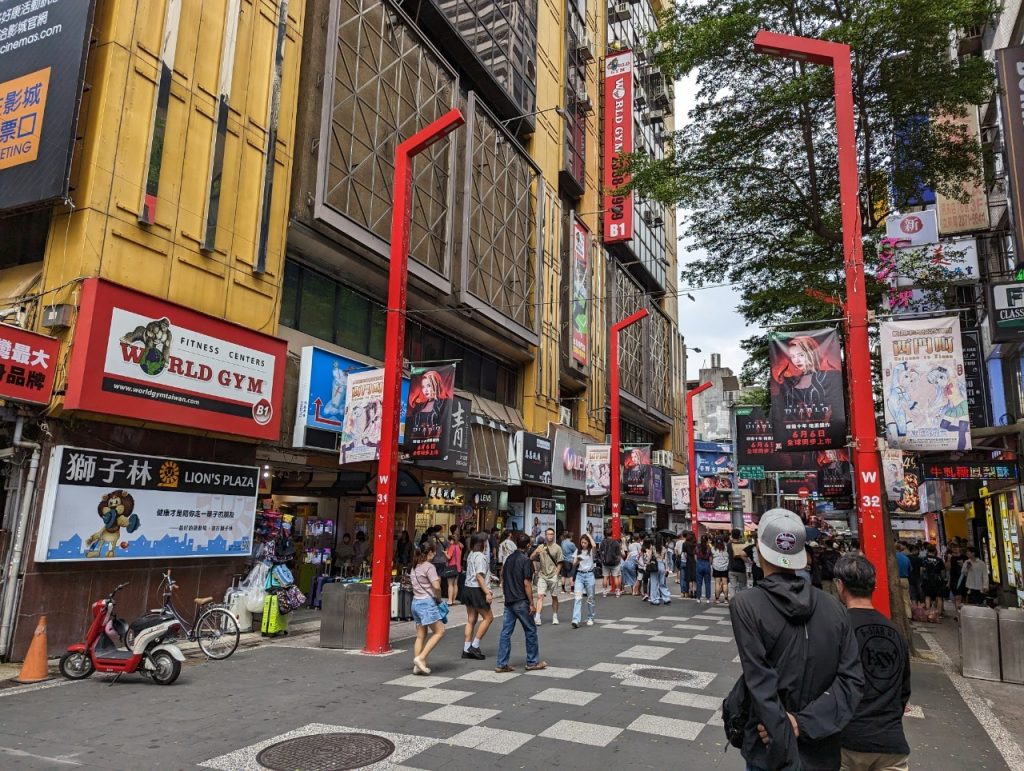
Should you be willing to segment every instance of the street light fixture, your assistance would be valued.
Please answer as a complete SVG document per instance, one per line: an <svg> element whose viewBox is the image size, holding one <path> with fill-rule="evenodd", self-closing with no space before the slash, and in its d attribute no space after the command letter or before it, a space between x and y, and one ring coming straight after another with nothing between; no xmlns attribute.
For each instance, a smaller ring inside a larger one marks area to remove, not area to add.
<svg viewBox="0 0 1024 771"><path fill-rule="evenodd" d="M381 654L390 652L390 594L393 538L398 467L398 445L407 301L409 234L412 210L413 158L463 125L466 121L460 110L453 109L398 145L395 152L395 162L391 232L388 303L387 308L383 396L376 495L376 502L371 587L364 653Z"/></svg>
<svg viewBox="0 0 1024 771"><path fill-rule="evenodd" d="M640 321L648 315L648 309L642 309L612 325L610 337L609 354L611 415L610 462L610 490L612 526L612 538L621 539L621 499L620 466L621 459L619 414L620 406L620 393L618 344L620 331Z"/></svg>
<svg viewBox="0 0 1024 771"><path fill-rule="evenodd" d="M872 389L865 274L864 270L851 70L851 51L849 45L816 39L785 35L762 30L755 36L754 49L764 54L829 66L833 69L840 194L846 286L845 310L847 331L846 361L853 443L853 460L857 483L860 541L865 554L874 565L878 578L873 599L875 608L887 616L890 612L887 556L881 493L880 467L877 454L874 397Z"/></svg>

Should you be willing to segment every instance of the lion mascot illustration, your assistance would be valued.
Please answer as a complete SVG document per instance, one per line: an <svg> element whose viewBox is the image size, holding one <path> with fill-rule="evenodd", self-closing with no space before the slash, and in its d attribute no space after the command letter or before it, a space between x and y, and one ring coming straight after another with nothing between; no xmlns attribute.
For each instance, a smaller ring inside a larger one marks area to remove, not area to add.
<svg viewBox="0 0 1024 771"><path fill-rule="evenodd" d="M169 320L165 317L137 327L131 332L123 335L120 342L129 344L140 343L144 346L143 356L139 364L140 368L148 375L155 376L161 373L167 364L172 338Z"/></svg>
<svg viewBox="0 0 1024 771"><path fill-rule="evenodd" d="M85 555L90 558L100 557L105 544L107 548L105 557L114 558L120 537L121 528L125 528L129 534L135 532L140 525L139 517L134 513L134 498L125 490L117 490L103 496L97 508L98 514L103 521L103 528L90 536L84 545L89 549Z"/></svg>

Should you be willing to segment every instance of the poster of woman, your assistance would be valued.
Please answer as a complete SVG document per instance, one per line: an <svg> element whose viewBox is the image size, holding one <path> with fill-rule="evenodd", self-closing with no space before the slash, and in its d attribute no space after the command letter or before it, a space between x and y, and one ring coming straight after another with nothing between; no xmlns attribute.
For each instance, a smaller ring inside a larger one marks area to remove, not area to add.
<svg viewBox="0 0 1024 771"><path fill-rule="evenodd" d="M445 448L445 428L450 422L456 368L454 363L429 369L422 368L413 370L409 393L407 414L406 437L407 447L413 459L436 460L443 457Z"/></svg>
<svg viewBox="0 0 1024 771"><path fill-rule="evenodd" d="M838 449L846 445L846 418L840 342L835 329L823 329L792 333L774 333L769 342L772 433L784 452Z"/></svg>
<svg viewBox="0 0 1024 771"><path fill-rule="evenodd" d="M954 317L885 322L881 325L880 334L886 437L890 446L904 450L929 451L963 451L971 448L969 409L959 319Z"/></svg>

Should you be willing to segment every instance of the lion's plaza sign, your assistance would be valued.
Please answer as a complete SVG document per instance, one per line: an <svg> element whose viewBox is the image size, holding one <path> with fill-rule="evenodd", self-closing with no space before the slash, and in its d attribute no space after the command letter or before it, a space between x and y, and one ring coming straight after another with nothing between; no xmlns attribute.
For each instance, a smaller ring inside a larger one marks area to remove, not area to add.
<svg viewBox="0 0 1024 771"><path fill-rule="evenodd" d="M259 467L218 464L185 459L124 453L59 445L53 448L50 457L35 556L37 562L248 556L251 551L260 473Z"/></svg>
<svg viewBox="0 0 1024 771"><path fill-rule="evenodd" d="M286 353L286 342L99 279L84 281L78 324L75 331L65 408L125 417L143 421L262 439L278 439Z"/></svg>

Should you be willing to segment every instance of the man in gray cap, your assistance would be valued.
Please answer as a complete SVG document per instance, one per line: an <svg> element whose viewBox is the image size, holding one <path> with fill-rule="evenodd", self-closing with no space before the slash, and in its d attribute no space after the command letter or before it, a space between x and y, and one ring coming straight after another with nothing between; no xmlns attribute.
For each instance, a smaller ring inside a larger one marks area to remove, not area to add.
<svg viewBox="0 0 1024 771"><path fill-rule="evenodd" d="M729 608L743 674L723 705L723 717L731 743L740 748L749 768L754 770L839 769L841 760L840 732L852 718L860 699L864 681L859 651L850 620L840 602L795 574L807 566L805 525L795 513L785 509L773 509L762 515L758 528L758 551L766 577L752 590L738 593Z"/></svg>

